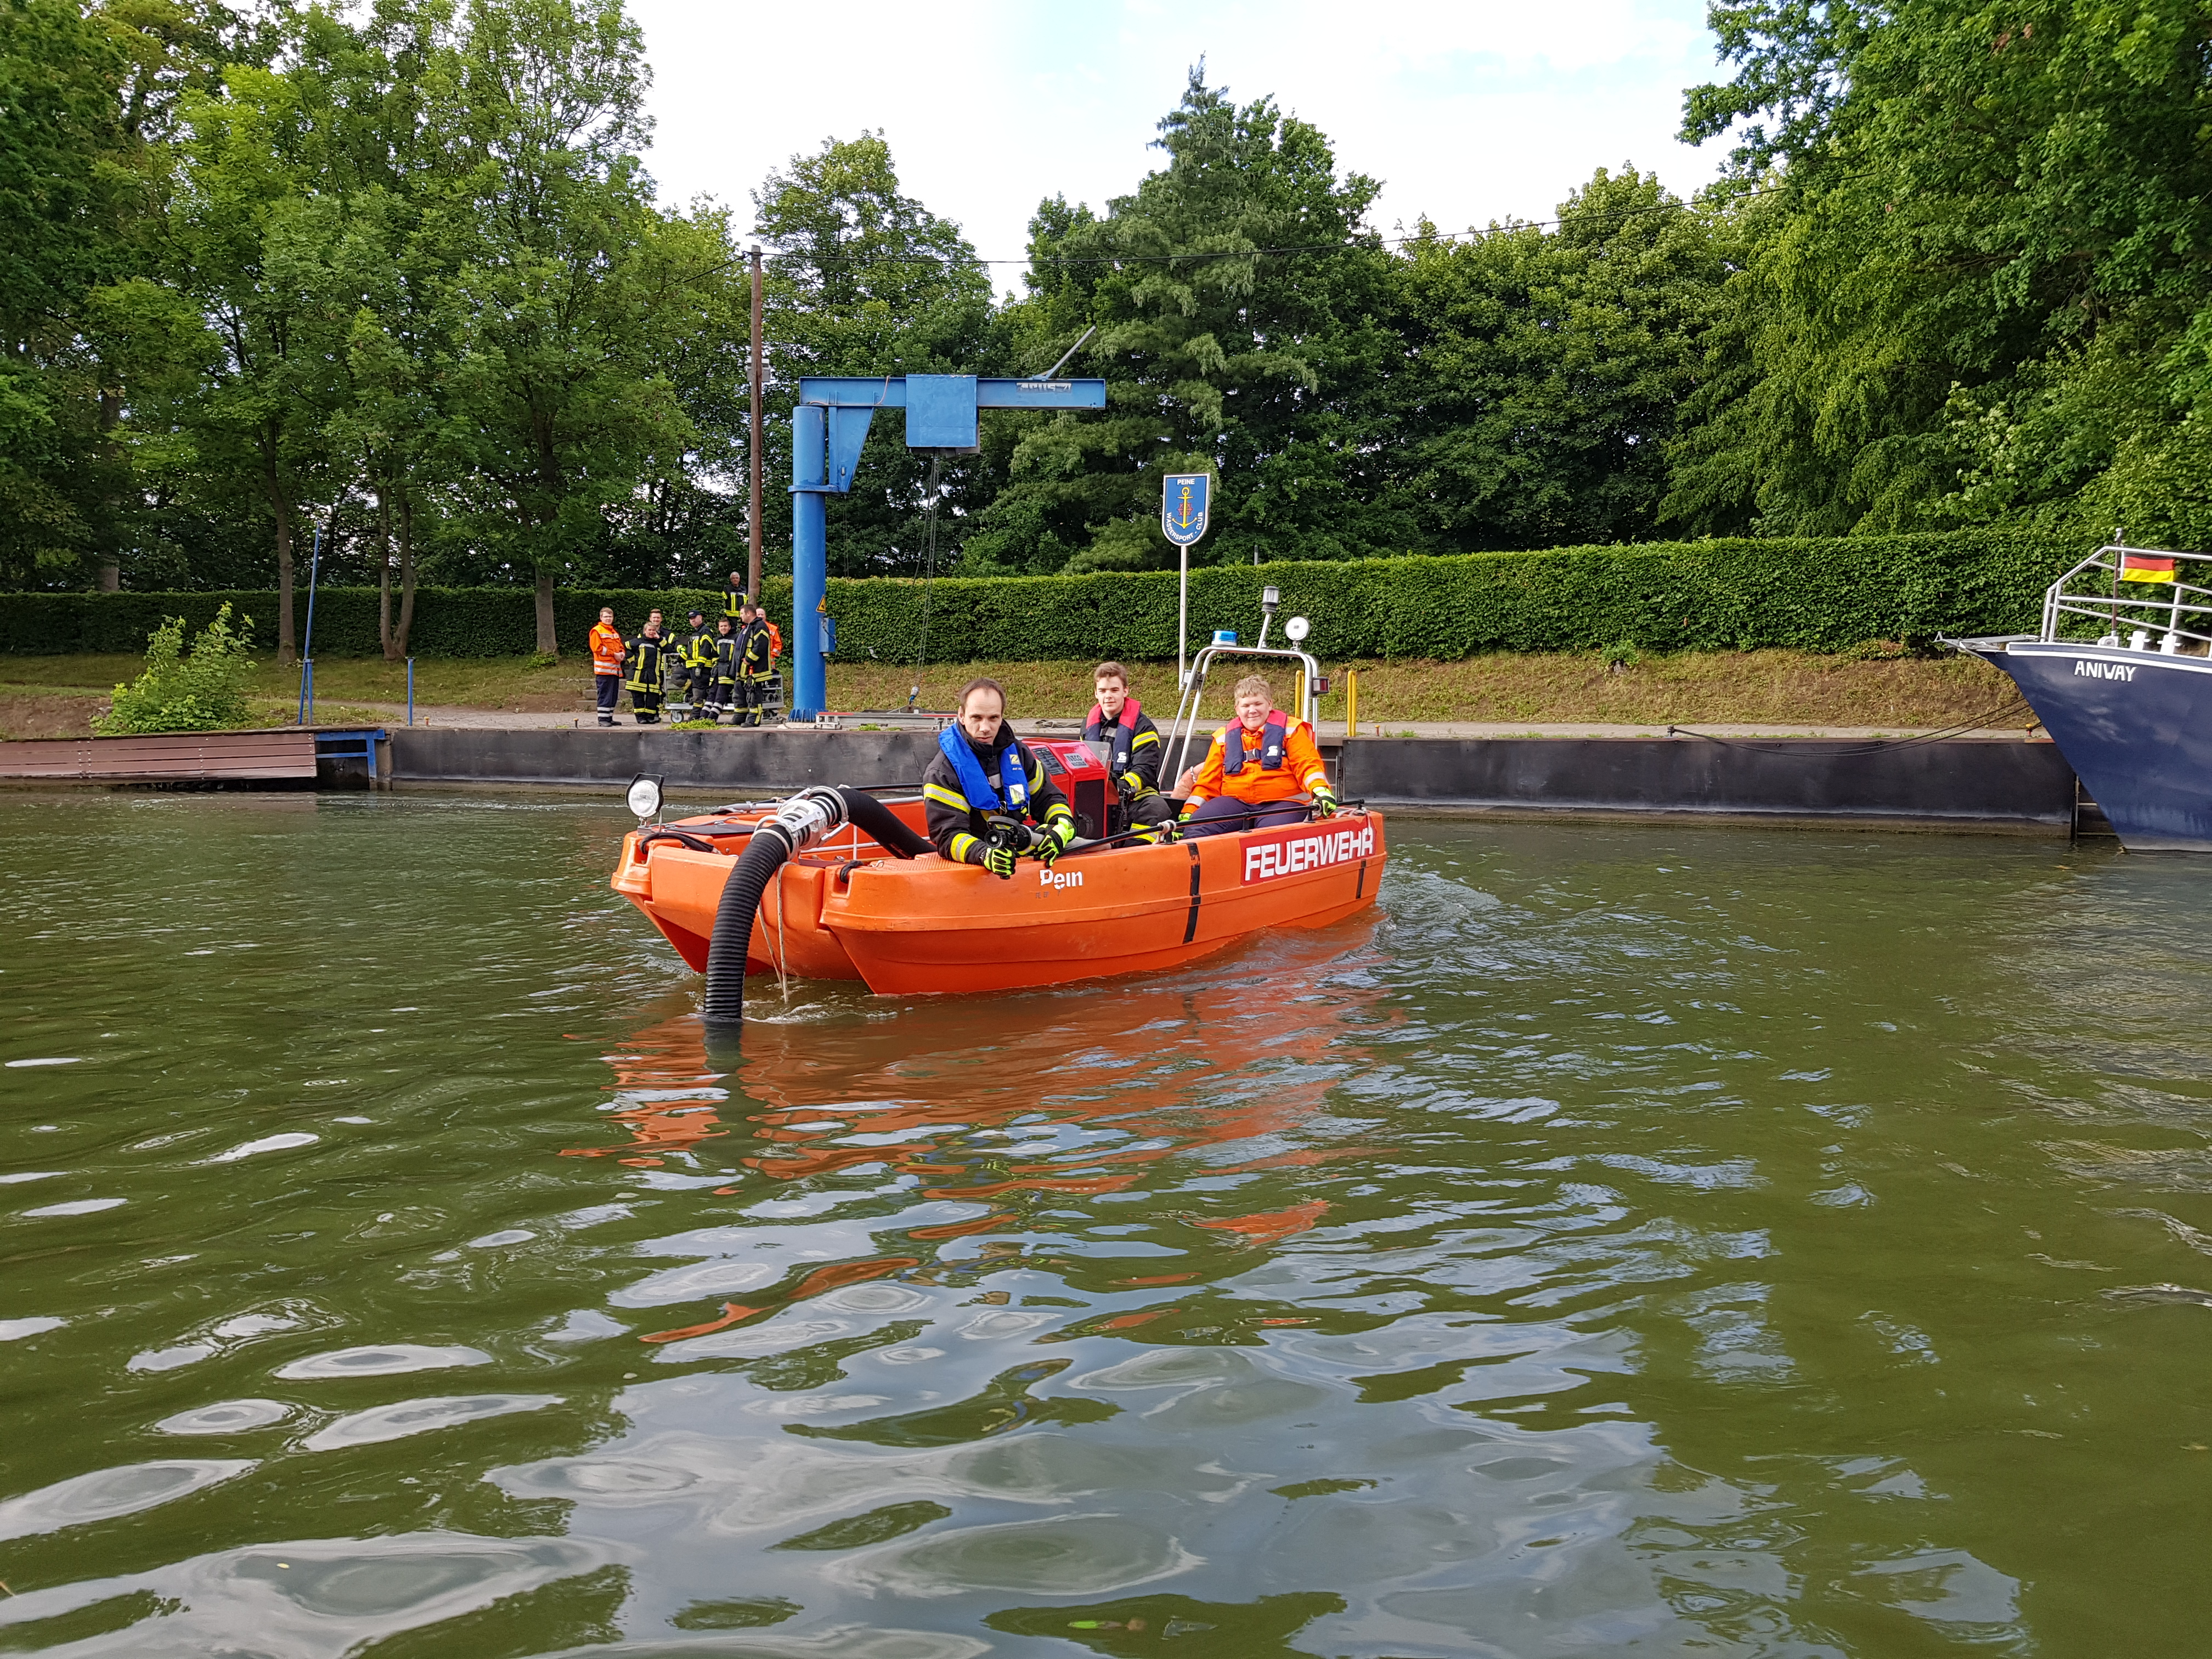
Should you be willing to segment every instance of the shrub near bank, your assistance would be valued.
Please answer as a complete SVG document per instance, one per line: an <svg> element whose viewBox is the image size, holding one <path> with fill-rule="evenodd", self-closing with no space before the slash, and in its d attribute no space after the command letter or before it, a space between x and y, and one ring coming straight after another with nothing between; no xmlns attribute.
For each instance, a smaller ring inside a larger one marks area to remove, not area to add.
<svg viewBox="0 0 2212 1659"><path fill-rule="evenodd" d="M1658 653L1778 647L1831 653L1875 639L1926 641L1938 635L2020 631L2034 626L2044 587L2085 550L2019 532L1967 531L1861 538L1734 539L1340 562L1296 562L1202 568L1190 577L1191 640L1226 627L1254 638L1263 585L1280 587L1283 615L1306 614L1315 625L1308 647L1324 659L1458 659L1489 652L1577 652L1627 646ZM832 580L826 605L839 625L841 657L890 662L1175 657L1177 578L1171 571L1011 579L938 579L927 592L927 650L923 650L924 582L913 580ZM203 624L225 600L258 617L274 614L274 593L15 594L0 605L0 653L130 651L170 615ZM419 656L523 656L535 648L533 595L520 588L419 590L411 649ZM556 628L565 649L578 653L602 604L631 630L657 605L676 621L694 604L715 615L719 592L577 588L556 594ZM378 597L374 590L325 589L317 596L316 654L375 655ZM788 614L791 583L781 577L765 584L771 615Z"/></svg>
<svg viewBox="0 0 2212 1659"><path fill-rule="evenodd" d="M150 634L143 672L133 681L114 686L110 709L94 726L95 734L106 737L227 729L247 725L252 718L245 685L254 670L248 631L233 631L230 606L226 603L185 650L185 623L181 618L167 618Z"/></svg>

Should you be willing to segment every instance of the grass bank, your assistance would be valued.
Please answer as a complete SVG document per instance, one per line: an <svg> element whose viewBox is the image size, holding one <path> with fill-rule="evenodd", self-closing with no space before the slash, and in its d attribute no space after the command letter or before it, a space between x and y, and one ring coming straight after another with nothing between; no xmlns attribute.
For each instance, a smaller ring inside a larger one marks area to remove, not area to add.
<svg viewBox="0 0 2212 1659"><path fill-rule="evenodd" d="M2031 722L2004 677L1979 659L1960 656L1865 660L1779 650L1680 653L1615 666L1592 654L1491 654L1451 662L1359 663L1362 726L1426 721L1638 724L1761 723L1821 726L1937 727L1966 722L2025 727ZM966 680L986 674L1005 684L1018 715L1079 715L1089 707L1089 662L981 663L913 670L867 662L833 661L829 667L830 702L839 709L899 708L919 678L921 707L948 709ZM112 685L137 673L140 659L118 655L8 659L0 664L0 732L14 738L82 734L104 709ZM417 661L418 705L585 714L592 705L590 676L575 659L545 667L520 659ZM328 720L365 717L365 706L404 702L405 667L372 659L328 659L317 663L318 712ZM295 673L264 659L256 708L271 724L289 720L296 705ZM1173 664L1131 664L1138 696L1164 716L1176 702ZM1344 718L1343 665L1334 665L1323 718ZM1208 709L1226 711L1229 684L1224 675L1209 695Z"/></svg>
<svg viewBox="0 0 2212 1659"><path fill-rule="evenodd" d="M1941 727L1965 722L2024 728L2033 722L2004 675L1978 659L1959 655L1862 661L1778 649L1743 653L1687 653L1615 666L1594 655L1499 653L1449 662L1358 663L1362 727L1413 721L1630 724L1765 723L1821 726ZM948 709L966 680L981 674L1001 681L1018 716L1079 714L1090 706L1089 662L974 664L929 669L920 675L921 706ZM917 677L910 671L848 662L830 669L830 702L843 708L902 708ZM1176 703L1174 664L1129 664L1138 698L1164 720ZM1331 665L1331 692L1322 700L1324 720L1345 718L1344 665ZM1206 707L1226 714L1231 678L1224 673L1212 679ZM1279 701L1291 695L1287 675L1274 677Z"/></svg>

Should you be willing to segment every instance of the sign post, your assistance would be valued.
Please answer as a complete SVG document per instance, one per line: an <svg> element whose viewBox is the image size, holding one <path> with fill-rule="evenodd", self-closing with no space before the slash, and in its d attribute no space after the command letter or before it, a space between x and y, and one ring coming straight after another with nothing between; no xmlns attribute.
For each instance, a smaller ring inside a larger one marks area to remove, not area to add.
<svg viewBox="0 0 2212 1659"><path fill-rule="evenodd" d="M1187 666L1188 549L1202 537L1207 527L1210 508L1211 476L1206 473L1164 476L1162 512L1162 527L1169 540L1180 549L1178 629L1178 689L1187 687L1188 677Z"/></svg>

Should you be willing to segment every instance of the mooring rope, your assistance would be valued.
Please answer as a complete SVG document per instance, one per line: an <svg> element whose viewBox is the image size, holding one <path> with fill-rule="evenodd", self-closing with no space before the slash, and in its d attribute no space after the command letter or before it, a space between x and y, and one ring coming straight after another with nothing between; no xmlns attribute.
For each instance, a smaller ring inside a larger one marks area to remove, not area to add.
<svg viewBox="0 0 2212 1659"><path fill-rule="evenodd" d="M787 950L784 926L784 901L782 897L782 872L779 869L774 878L776 902L775 925L776 939L775 963L781 1000L787 1005L789 997L789 978L787 966Z"/></svg>
<svg viewBox="0 0 2212 1659"><path fill-rule="evenodd" d="M1895 739L1880 739L1847 749L1826 748L1810 752L1793 748L1783 748L1719 736L1673 725L1667 726L1667 735L1694 738L1723 746L1802 759L1862 756L1953 739L1973 731L1988 728L1994 720L2021 710L2033 716L2033 708L2017 695L2004 704L1954 726ZM2032 719L2029 730L2041 723Z"/></svg>

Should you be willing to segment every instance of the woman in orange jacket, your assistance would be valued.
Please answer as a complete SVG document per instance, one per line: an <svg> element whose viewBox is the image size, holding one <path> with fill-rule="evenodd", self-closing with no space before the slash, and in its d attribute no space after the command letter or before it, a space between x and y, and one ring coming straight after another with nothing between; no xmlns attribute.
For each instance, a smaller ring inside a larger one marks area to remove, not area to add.
<svg viewBox="0 0 2212 1659"><path fill-rule="evenodd" d="M1187 796L1182 816L1184 836L1200 836L1303 822L1309 815L1303 796L1310 793L1314 811L1322 817L1334 815L1337 804L1308 723L1273 708L1272 688L1263 677L1253 676L1238 682L1235 692L1237 720L1218 731Z"/></svg>

